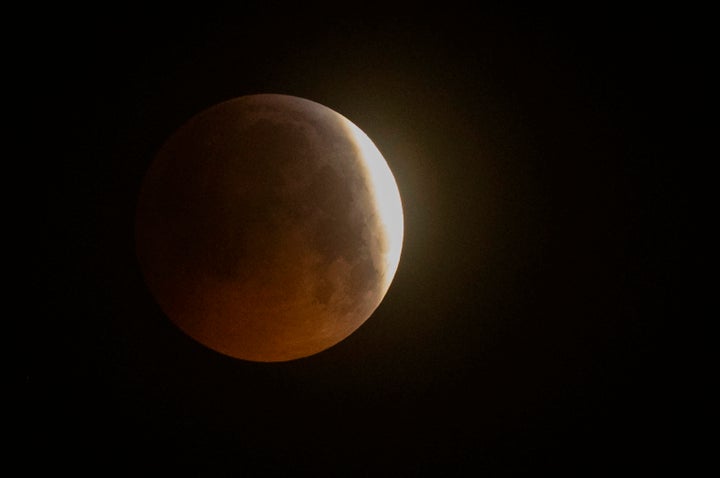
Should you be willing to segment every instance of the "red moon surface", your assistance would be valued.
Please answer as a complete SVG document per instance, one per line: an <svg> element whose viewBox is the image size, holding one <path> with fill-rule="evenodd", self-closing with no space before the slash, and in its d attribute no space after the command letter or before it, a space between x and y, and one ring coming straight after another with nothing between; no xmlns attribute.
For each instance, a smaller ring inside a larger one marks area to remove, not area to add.
<svg viewBox="0 0 720 478"><path fill-rule="evenodd" d="M191 118L165 142L147 171L138 200L136 219L136 248L140 267L149 290L169 319L188 335L208 348L238 359L265 362L287 361L316 354L344 340L366 321L385 297L397 268L403 239L403 214L398 188L388 165L371 140L348 119L323 105L293 96L264 94L239 97L216 105Z"/></svg>

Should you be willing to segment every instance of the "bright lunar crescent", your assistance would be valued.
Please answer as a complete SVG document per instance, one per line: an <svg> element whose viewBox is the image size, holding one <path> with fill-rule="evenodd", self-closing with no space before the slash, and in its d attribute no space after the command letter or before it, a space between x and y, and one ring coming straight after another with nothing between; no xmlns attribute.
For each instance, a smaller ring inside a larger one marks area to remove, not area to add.
<svg viewBox="0 0 720 478"><path fill-rule="evenodd" d="M398 188L386 161L368 136L344 116L318 103L287 95L264 94L239 97L208 108L180 127L161 148L145 175L138 200L135 231L137 256L147 287L169 319L194 340L222 354L245 360L267 362L287 361L316 354L344 340L366 321L384 299L398 266L403 238L403 212Z"/></svg>

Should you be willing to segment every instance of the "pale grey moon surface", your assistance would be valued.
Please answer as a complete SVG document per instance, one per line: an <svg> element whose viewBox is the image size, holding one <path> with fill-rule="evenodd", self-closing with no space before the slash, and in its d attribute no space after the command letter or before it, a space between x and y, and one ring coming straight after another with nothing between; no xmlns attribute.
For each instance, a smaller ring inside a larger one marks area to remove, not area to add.
<svg viewBox="0 0 720 478"><path fill-rule="evenodd" d="M312 355L336 344L360 327L383 300L398 264L402 237L402 212L396 184L380 153L349 120L328 108L308 100L284 95L253 95L234 99L209 108L187 122L164 144L148 170L140 191L136 220L136 250L146 284L166 315L183 331L202 344L225 355L253 361L284 361ZM388 207L396 212L388 217Z"/></svg>

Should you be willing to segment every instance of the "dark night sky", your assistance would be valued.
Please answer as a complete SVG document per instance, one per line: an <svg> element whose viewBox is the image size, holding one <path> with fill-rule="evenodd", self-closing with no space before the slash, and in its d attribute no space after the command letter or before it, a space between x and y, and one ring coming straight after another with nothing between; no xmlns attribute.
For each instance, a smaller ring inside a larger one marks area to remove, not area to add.
<svg viewBox="0 0 720 478"><path fill-rule="evenodd" d="M671 410L674 363L659 346L673 305L669 274L678 261L672 232L680 207L671 191L670 167L663 154L661 119L673 100L657 101L673 80L669 64L676 55L669 14L622 9L528 10L503 13L444 8L421 12L414 8L289 9L276 5L154 13L139 10L101 14L62 32L47 63L69 115L60 124L69 143L53 171L48 203L50 235L48 327L28 334L34 350L25 382L32 414L29 445L58 468L96 476L264 476L441 476L556 471L578 473L657 470L674 464L673 431L678 419ZM347 116L373 139L394 171L405 207L405 243L398 272L384 303L354 335L321 354L289 363L263 364L236 361L199 346L167 322L144 285L134 256L133 214L142 174L164 139L189 117L219 101L262 92L291 94L317 101Z"/></svg>

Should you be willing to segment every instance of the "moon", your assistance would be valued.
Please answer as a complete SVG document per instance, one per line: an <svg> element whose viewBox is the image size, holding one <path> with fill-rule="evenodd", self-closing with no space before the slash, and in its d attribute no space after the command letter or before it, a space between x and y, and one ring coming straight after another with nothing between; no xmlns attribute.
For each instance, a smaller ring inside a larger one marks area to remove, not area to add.
<svg viewBox="0 0 720 478"><path fill-rule="evenodd" d="M190 337L212 350L238 359L261 362L289 361L319 353L347 338L371 316L386 295L398 267L403 239L403 211L397 184L385 159L368 136L344 116L318 103L298 97L275 94L241 96L208 108L186 122L164 143L147 170L140 189L136 211L135 234L137 258L148 289L169 319Z"/></svg>

